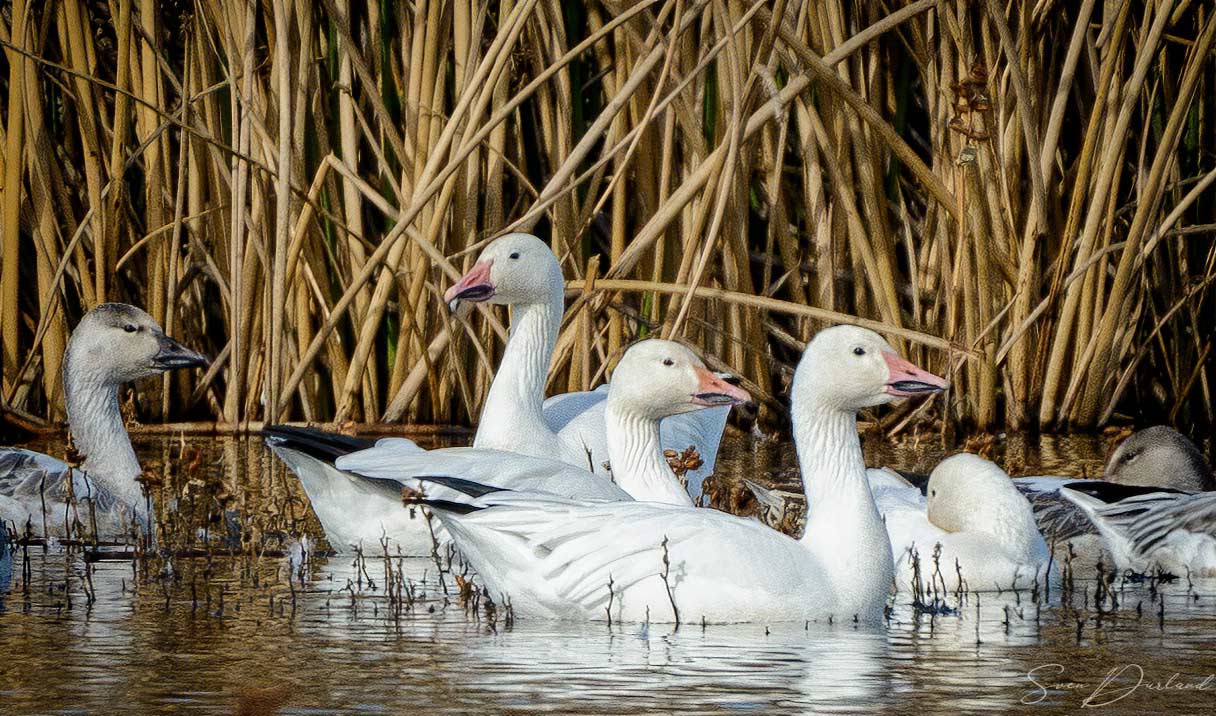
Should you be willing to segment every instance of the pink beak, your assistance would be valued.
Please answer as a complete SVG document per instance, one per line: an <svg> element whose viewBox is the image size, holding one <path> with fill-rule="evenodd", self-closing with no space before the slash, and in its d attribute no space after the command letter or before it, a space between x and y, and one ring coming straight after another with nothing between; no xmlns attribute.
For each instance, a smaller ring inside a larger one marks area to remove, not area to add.
<svg viewBox="0 0 1216 716"><path fill-rule="evenodd" d="M728 382L721 374L714 373L703 367L695 368L698 379L697 391L692 397L692 403L699 406L708 407L727 405L737 405L753 402L750 394L745 390Z"/></svg>
<svg viewBox="0 0 1216 716"><path fill-rule="evenodd" d="M491 279L492 258L478 262L463 276L444 293L444 300L449 306L451 310L455 310L460 300L479 302L487 300L494 295L495 289Z"/></svg>
<svg viewBox="0 0 1216 716"><path fill-rule="evenodd" d="M884 351L883 356L889 369L889 377L884 389L887 394L898 397L908 397L938 393L949 387L949 383L945 379L927 372L892 351Z"/></svg>

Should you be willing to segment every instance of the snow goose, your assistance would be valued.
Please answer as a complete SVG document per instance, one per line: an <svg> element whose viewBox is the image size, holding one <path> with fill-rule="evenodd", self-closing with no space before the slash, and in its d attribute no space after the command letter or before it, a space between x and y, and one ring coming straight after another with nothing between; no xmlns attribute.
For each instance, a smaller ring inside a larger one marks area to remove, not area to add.
<svg viewBox="0 0 1216 716"><path fill-rule="evenodd" d="M894 475L871 475L870 485L886 525L896 563L897 587L900 591L951 593L961 589L965 591L1001 591L1013 588L1028 588L1047 579L1051 553L1036 524L1030 504L1000 467L978 456L964 453L945 458L933 471L927 483L926 494Z"/></svg>
<svg viewBox="0 0 1216 716"><path fill-rule="evenodd" d="M569 498L593 500L643 500L691 506L692 501L667 464L660 442L660 422L664 417L750 401L748 393L709 371L693 351L678 343L654 339L631 345L614 371L607 396L605 415L612 480L566 462L486 447L449 448L426 451L392 439L358 452L344 454L350 439L300 428L275 428L267 433L269 446L293 469L309 462L332 462L327 472L310 469L296 469L332 547L342 551L361 543L376 544L384 535L406 554L429 554L433 543L427 523L401 507L402 486L417 486L417 475L451 474L513 490L541 491Z"/></svg>
<svg viewBox="0 0 1216 716"><path fill-rule="evenodd" d="M1125 487L1143 487L1190 492L1216 490L1212 473L1200 451L1186 436L1167 426L1155 426L1135 432L1121 443L1108 460L1102 480L1084 480L1085 490L1106 501L1118 500L1130 495ZM1057 562L1067 565L1074 577L1088 578L1096 575L1096 565L1101 561L1108 570L1112 565L1113 552L1106 536L1097 526L1089 513L1063 493L1061 487L1078 481L1074 478L1052 476L1016 477L1014 483L1030 500L1042 534L1055 548ZM1126 562L1120 568L1130 568Z"/></svg>
<svg viewBox="0 0 1216 716"><path fill-rule="evenodd" d="M445 299L454 311L460 302L480 302L511 306L512 316L509 340L482 409L473 446L507 451L548 459L557 459L604 475L609 452L606 411L607 385L595 390L562 394L544 401L545 384L564 309L564 280L558 260L546 243L529 234L515 233L503 235L487 245L472 268L445 293ZM701 495L701 482L712 473L729 408L718 407L670 417L661 423L661 446L679 451L695 445L704 463L687 474L688 491L695 500ZM342 479L328 472L324 460L313 459L302 448L291 467L303 480ZM383 441L377 446L409 456L418 451L413 442L398 438ZM338 437L328 447L349 452L372 446L371 441L349 441ZM280 445L287 445L290 437L279 432ZM302 471L315 473L306 479Z"/></svg>
<svg viewBox="0 0 1216 716"><path fill-rule="evenodd" d="M106 303L93 308L73 331L65 353L63 376L68 424L77 451L85 460L78 470L49 455L18 448L0 448L0 519L13 525L18 534L30 533L50 537L77 537L92 536L109 541L124 538L130 526L144 520L145 500L136 479L142 472L122 419L117 391L122 384L181 368L207 365L207 359L165 335L153 318L142 310L126 304Z"/></svg>
<svg viewBox="0 0 1216 716"><path fill-rule="evenodd" d="M1158 426L1135 433L1122 443L1107 464L1107 481L1075 481L1064 484L1059 492L1088 518L1101 536L1117 570L1147 574L1160 570L1181 576L1188 574L1198 577L1216 576L1216 490L1216 478L1197 447L1187 438L1171 428Z"/></svg>
<svg viewBox="0 0 1216 716"><path fill-rule="evenodd" d="M752 520L710 510L642 502L595 503L526 492L497 490L456 479L430 478L466 494L460 500L427 499L496 601L508 600L516 614L552 618L625 621L764 622L836 618L875 621L881 618L893 575L892 553L886 532L871 495L856 427L856 411L906 397L940 392L947 383L901 358L876 332L854 326L838 326L821 331L808 345L797 369L791 390L793 431L810 512L804 536L796 540Z"/></svg>

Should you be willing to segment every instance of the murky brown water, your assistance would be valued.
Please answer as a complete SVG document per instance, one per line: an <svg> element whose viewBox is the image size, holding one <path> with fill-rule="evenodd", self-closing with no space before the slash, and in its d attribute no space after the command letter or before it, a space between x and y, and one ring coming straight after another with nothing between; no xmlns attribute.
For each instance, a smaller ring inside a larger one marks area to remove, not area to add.
<svg viewBox="0 0 1216 716"><path fill-rule="evenodd" d="M230 714L238 696L278 691L286 714L393 714L884 713L1072 713L1088 702L1103 714L1216 712L1216 639L1216 583L1123 586L1117 608L1098 613L1086 584L1065 599L1053 594L1037 606L1026 594L970 598L954 614L929 618L898 606L886 628L860 629L851 624L648 627L517 622L466 614L448 577L446 599L431 560L391 560L415 595L410 605L386 594L384 560L371 559L357 569L350 558L317 559L293 580L286 559L273 556L98 562L87 569L79 555L33 548L15 553L12 590L0 600L0 714ZM203 515L210 504L241 513L268 535L278 529L316 529L298 486L257 441L142 439L136 445L151 472L168 463L165 491ZM997 447L997 457L1016 473L1095 474L1106 452L1100 439L1077 437L1030 443L1015 438ZM773 474L781 484L794 460L792 446L732 437L723 455L722 468L734 477ZM881 446L867 442L870 462L927 472L943 452L926 442Z"/></svg>

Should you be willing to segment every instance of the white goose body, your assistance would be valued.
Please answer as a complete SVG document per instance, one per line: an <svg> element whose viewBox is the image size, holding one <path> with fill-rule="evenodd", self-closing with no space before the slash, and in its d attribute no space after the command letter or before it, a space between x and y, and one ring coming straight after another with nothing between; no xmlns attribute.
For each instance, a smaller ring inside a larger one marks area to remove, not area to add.
<svg viewBox="0 0 1216 716"><path fill-rule="evenodd" d="M954 592L961 589L976 592L1032 588L1036 582L1041 585L1050 577L1051 554L1038 529L1031 507L1004 471L992 463L972 454L959 454L941 461L927 482L927 496L898 477L884 471L870 470L870 485L879 509L883 513L896 564L896 587L902 592L912 592L917 565L922 592Z"/></svg>
<svg viewBox="0 0 1216 716"><path fill-rule="evenodd" d="M125 540L146 518L146 501L136 480L142 472L121 417L117 389L124 383L175 369L206 364L206 358L169 338L146 312L125 304L102 304L87 313L73 333L65 354L63 373L68 421L77 452L86 457L80 468L71 468L61 460L25 449L0 448L0 518L22 535L114 541Z"/></svg>
<svg viewBox="0 0 1216 716"><path fill-rule="evenodd" d="M589 391L566 393L544 400L545 384L564 309L564 281L558 261L546 243L528 234L507 234L491 242L468 273L447 291L445 298L453 307L460 302L486 302L512 306L512 321L507 345L483 407L472 447L511 452L548 461L557 460L575 468L608 476L604 464L609 462L608 436L612 429L606 413L608 386ZM679 451L694 445L699 452L704 465L686 475L692 499L700 498L702 481L712 472L730 408L715 407L671 416L660 423L659 443L665 448ZM344 480L328 463L303 452L290 457L289 466L304 483L325 492L324 482ZM420 460L411 442L400 439L366 459L377 464L393 459L392 451Z"/></svg>
<svg viewBox="0 0 1216 716"><path fill-rule="evenodd" d="M515 614L551 618L632 621L695 622L792 621L836 618L875 621L881 619L894 570L889 542L869 489L856 428L856 410L902 397L940 391L946 383L899 358L879 335L850 325L822 331L809 345L797 370L791 393L794 436L810 511L805 536L795 540L752 520L714 511L650 503L592 503L533 493L471 490L462 505L431 504L496 601L509 600Z"/></svg>
<svg viewBox="0 0 1216 716"><path fill-rule="evenodd" d="M750 400L750 395L709 372L694 353L678 343L649 339L630 347L614 372L605 411L611 436L609 443L613 480L606 479L563 461L485 447L449 448L426 451L403 439L383 439L374 447L338 456L321 479L311 479L318 471L303 468L324 462L292 447L291 436L302 436L301 431L270 431L269 444L299 475L332 547L344 551L359 544L377 544L383 535L405 554L429 554L433 544L431 530L423 519L411 519L411 512L401 507L402 487L419 488L418 476L448 475L516 491L534 491L576 500L604 501L641 500L687 505L693 504L668 467L660 445L659 424L662 417L717 405L725 406Z"/></svg>

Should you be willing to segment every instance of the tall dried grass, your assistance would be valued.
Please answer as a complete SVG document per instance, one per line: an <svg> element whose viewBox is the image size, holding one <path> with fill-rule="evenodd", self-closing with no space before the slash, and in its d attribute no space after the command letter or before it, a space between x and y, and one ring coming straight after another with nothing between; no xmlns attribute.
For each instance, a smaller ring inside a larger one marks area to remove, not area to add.
<svg viewBox="0 0 1216 716"><path fill-rule="evenodd" d="M88 307L110 299L142 304L172 332L217 357L206 375L168 378L146 409L153 419L211 416L233 426L259 420L464 421L476 414L504 335L502 314L468 322L452 318L437 297L489 238L515 228L546 236L563 260L572 297L552 372L553 389L583 389L598 381L629 340L641 335L681 336L740 373L763 398L780 394L803 340L828 321L863 319L956 380L945 418L981 429L1099 425L1120 411L1148 420L1212 420L1212 345L1216 315L1213 192L1216 22L1210 4L1183 0L1038 3L652 0L633 2L382 0L369 10L333 0L193 1L12 0L0 22L3 129L0 303L4 411L29 424L62 414L58 369L69 328Z"/></svg>

